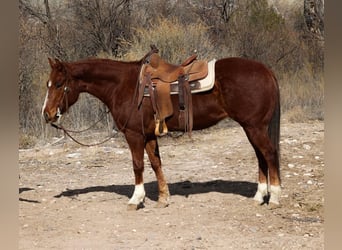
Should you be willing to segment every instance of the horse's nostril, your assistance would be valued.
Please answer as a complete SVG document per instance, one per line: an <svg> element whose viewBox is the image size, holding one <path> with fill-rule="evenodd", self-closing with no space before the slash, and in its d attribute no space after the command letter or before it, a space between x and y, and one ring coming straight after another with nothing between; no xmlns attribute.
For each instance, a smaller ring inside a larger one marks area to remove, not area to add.
<svg viewBox="0 0 342 250"><path fill-rule="evenodd" d="M50 118L49 119L49 115L46 111L44 114L45 121L48 122L49 122Z"/></svg>

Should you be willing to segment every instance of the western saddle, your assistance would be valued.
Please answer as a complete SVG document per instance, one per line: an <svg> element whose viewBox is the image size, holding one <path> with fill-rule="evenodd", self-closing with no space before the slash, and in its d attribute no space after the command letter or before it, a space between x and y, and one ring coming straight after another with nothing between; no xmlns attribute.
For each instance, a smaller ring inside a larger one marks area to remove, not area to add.
<svg viewBox="0 0 342 250"><path fill-rule="evenodd" d="M158 55L159 50L153 45L151 45L151 50L143 59L143 65L141 69L139 80L140 82L138 102L138 107L140 108L145 91L145 89L148 89L148 94L150 97L155 115L155 122L156 124L155 133L158 137L167 134L168 130L166 124L165 119L173 114L173 107L171 99L170 88L171 83L178 83L179 109L179 127L191 135L193 125L192 102L191 92L189 82L205 78L208 73L207 61L197 60L197 55L193 55L188 58L180 65L174 65L167 62Z"/></svg>

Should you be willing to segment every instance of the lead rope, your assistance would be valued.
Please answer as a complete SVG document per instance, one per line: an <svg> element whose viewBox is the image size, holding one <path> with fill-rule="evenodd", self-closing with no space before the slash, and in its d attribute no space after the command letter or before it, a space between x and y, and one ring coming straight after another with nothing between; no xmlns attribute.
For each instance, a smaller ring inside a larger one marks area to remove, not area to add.
<svg viewBox="0 0 342 250"><path fill-rule="evenodd" d="M63 130L70 133L82 133L87 131L94 127L106 117L106 115L111 111L107 110L106 112L102 112L102 117L97 121L93 124L87 128L82 130L73 130L67 129L63 127L63 129L61 130ZM55 127L55 128L59 126L57 125L53 126Z"/></svg>
<svg viewBox="0 0 342 250"><path fill-rule="evenodd" d="M112 138L111 136L100 142L91 144L86 144L81 142L77 140L72 136L70 134L67 129L66 129L61 125L52 124L50 125L56 128L56 129L60 129L71 139L75 142L82 146L88 146L86 147L96 146L104 143L108 141Z"/></svg>

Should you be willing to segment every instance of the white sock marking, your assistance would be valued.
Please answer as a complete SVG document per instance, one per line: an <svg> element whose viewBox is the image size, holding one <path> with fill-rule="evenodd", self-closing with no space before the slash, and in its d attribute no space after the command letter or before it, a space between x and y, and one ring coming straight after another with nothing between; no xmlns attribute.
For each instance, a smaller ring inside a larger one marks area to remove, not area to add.
<svg viewBox="0 0 342 250"><path fill-rule="evenodd" d="M270 199L269 201L270 203L279 204L279 200L281 193L281 188L282 187L278 186L271 185L270 188Z"/></svg>
<svg viewBox="0 0 342 250"><path fill-rule="evenodd" d="M254 197L254 200L259 201L257 202L262 203L264 202L264 198L267 194L267 184L265 183L258 183L258 188L256 193Z"/></svg>
<svg viewBox="0 0 342 250"><path fill-rule="evenodd" d="M145 192L144 185L143 183L141 184L135 185L135 187L133 195L129 201L129 204L132 204L137 205L144 201L145 196Z"/></svg>

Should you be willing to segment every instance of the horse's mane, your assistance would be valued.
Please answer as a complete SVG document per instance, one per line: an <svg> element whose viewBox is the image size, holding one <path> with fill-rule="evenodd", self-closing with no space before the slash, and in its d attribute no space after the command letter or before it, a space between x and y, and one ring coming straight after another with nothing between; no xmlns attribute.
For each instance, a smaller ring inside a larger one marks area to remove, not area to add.
<svg viewBox="0 0 342 250"><path fill-rule="evenodd" d="M112 63L119 64L141 64L141 63L143 59L132 61L123 61L106 58L102 58L90 57L89 58L85 58L77 61L69 62L65 62L68 64L75 64L73 65L80 64L92 64L96 63L107 64L114 64Z"/></svg>

